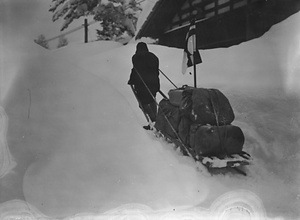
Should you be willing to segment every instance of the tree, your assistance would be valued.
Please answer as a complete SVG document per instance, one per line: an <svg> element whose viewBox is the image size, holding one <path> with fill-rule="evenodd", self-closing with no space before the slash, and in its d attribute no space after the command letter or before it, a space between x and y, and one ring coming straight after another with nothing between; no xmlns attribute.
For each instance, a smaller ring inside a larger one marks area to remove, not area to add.
<svg viewBox="0 0 300 220"><path fill-rule="evenodd" d="M59 39L59 41L57 47L58 48L64 47L64 46L68 45L68 40L65 36L61 36Z"/></svg>
<svg viewBox="0 0 300 220"><path fill-rule="evenodd" d="M47 49L49 49L49 46L47 41L46 40L45 36L42 34L40 35L39 35L37 39L34 39L34 42Z"/></svg>
<svg viewBox="0 0 300 220"><path fill-rule="evenodd" d="M125 33L132 37L134 36L135 32L135 26L137 19L134 15L135 10L139 10L136 5L135 1L131 1L130 0L131 4L125 4L123 0L116 1L114 2L108 2L110 3L100 5L97 9L97 13L94 18L96 20L101 21L101 29L97 31L98 39L105 40L114 40L118 38Z"/></svg>
<svg viewBox="0 0 300 220"><path fill-rule="evenodd" d="M126 32L131 36L134 36L136 22L137 22L138 15L141 10L138 3L134 0L52 0L54 4L50 7L49 11L54 12L52 20L55 21L62 17L65 21L61 27L61 31L67 28L72 21L81 17L84 16L92 15L96 21L99 21L101 25L101 29L97 31L100 39L114 39L120 36Z"/></svg>

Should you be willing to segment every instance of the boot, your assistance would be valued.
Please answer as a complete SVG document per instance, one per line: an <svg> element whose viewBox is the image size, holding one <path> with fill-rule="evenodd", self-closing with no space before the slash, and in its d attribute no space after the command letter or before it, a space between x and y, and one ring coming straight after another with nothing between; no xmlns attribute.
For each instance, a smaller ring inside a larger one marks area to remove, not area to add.
<svg viewBox="0 0 300 220"><path fill-rule="evenodd" d="M148 126L143 126L144 129L149 130L153 130L155 124L157 112L157 109L156 102L154 102L152 103L143 105L142 108L143 106L144 111L149 117L151 121Z"/></svg>
<svg viewBox="0 0 300 220"><path fill-rule="evenodd" d="M142 127L146 130L151 130L151 129L150 125L147 125Z"/></svg>

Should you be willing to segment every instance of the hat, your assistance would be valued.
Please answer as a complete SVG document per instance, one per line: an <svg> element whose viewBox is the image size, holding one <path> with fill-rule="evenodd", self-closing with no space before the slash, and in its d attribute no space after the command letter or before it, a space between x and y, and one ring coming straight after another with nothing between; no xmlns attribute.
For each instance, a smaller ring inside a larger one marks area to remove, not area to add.
<svg viewBox="0 0 300 220"><path fill-rule="evenodd" d="M148 52L149 51L146 43L142 42L139 42L136 47L136 52Z"/></svg>

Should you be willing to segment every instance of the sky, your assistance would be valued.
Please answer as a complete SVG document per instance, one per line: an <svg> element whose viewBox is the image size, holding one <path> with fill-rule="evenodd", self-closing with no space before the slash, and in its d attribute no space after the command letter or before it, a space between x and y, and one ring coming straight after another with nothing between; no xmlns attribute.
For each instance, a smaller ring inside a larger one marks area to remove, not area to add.
<svg viewBox="0 0 300 220"><path fill-rule="evenodd" d="M31 0L27 1L21 0L16 0L10 1L6 0L2 0L1 5L1 15L2 27L4 27L5 32L5 36L10 36L10 40L19 41L25 38L34 38L37 34L41 34L45 32L44 34L48 34L55 31L56 28L53 26L58 26L52 24L51 17L51 13L47 11L47 6L50 1L44 1Z"/></svg>
<svg viewBox="0 0 300 220"><path fill-rule="evenodd" d="M22 39L28 38L35 39L41 34L45 35L47 39L51 38L60 34L60 29L63 21L64 20L60 19L54 22L52 20L52 14L54 13L48 11L50 7L51 0L30 0L26 1L22 0L11 0L13 1L5 0L1 0L1 15L2 27L4 27L5 32L4 36L9 36L10 39L6 40L22 43ZM67 30L77 27L83 23L84 18L80 18L72 23Z"/></svg>

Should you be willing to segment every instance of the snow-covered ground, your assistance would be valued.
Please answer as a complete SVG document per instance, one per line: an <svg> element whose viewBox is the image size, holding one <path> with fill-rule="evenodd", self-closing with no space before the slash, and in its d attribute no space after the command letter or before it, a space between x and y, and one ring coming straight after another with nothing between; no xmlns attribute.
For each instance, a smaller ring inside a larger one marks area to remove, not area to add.
<svg viewBox="0 0 300 220"><path fill-rule="evenodd" d="M64 48L48 51L27 43L23 51L29 52L17 55L18 61L7 62L4 79L10 79L3 89L0 112L0 145L0 219L10 216L20 216L29 219L57 218L90 219L104 219L108 217L138 219L205 219L210 218L237 219L300 219L299 169L300 93L299 63L300 59L300 14L298 13L274 27L262 37L230 48L200 51L204 63L198 66L198 87L219 88L229 99L237 116L233 124L241 127L246 137L245 150L253 156L255 162L247 168L248 177L230 173L211 176L203 167L173 149L173 145L156 138L153 134L142 129L145 120L127 83L131 68L131 57L135 51L135 43L124 46L113 42L73 43ZM181 75L182 50L149 44L150 50L160 58L160 68L179 86L185 84L193 85L193 78L190 74ZM173 86L161 75L162 90L166 93ZM7 77L15 72L15 77Z"/></svg>

